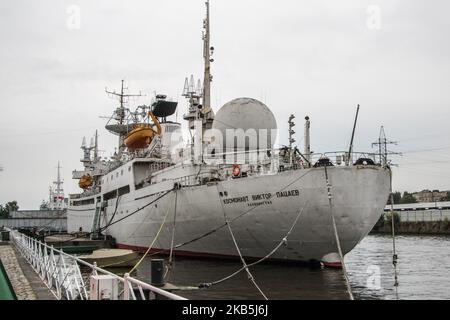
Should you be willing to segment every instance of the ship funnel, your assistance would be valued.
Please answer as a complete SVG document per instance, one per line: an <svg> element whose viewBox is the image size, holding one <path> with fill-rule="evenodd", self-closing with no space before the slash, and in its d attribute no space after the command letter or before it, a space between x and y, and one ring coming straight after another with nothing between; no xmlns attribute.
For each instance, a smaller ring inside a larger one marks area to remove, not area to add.
<svg viewBox="0 0 450 320"><path fill-rule="evenodd" d="M86 146L86 137L83 137L81 148L85 148Z"/></svg>

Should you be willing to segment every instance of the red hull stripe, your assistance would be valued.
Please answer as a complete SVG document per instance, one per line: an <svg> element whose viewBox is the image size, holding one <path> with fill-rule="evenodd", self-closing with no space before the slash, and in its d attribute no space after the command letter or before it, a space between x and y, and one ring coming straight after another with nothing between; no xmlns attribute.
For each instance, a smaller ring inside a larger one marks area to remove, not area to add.
<svg viewBox="0 0 450 320"><path fill-rule="evenodd" d="M239 260L239 256L235 255L229 255L210 253L193 252L189 251L178 250L174 250L173 253L178 256L185 257L210 258L230 260ZM117 244L117 247L121 249L127 249L135 251L142 253L144 253L149 249L146 247L134 246L122 244ZM278 262L289 263L304 264L309 262L306 261L302 261L282 259L267 259L266 261ZM161 253L161 255L165 255L169 254L170 250L159 249L157 248L152 248L149 253L152 254ZM243 257L247 260L257 261L262 258L248 257Z"/></svg>
<svg viewBox="0 0 450 320"><path fill-rule="evenodd" d="M341 262L322 262L324 266L330 268L334 268L341 269L342 267L342 266Z"/></svg>

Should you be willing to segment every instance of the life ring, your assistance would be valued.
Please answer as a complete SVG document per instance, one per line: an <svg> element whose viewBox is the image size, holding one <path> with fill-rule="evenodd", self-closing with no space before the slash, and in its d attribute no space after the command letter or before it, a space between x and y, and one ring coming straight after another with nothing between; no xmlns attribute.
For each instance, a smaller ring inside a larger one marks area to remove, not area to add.
<svg viewBox="0 0 450 320"><path fill-rule="evenodd" d="M233 170L232 169L233 176L238 177L241 173L241 169L239 165L234 165Z"/></svg>

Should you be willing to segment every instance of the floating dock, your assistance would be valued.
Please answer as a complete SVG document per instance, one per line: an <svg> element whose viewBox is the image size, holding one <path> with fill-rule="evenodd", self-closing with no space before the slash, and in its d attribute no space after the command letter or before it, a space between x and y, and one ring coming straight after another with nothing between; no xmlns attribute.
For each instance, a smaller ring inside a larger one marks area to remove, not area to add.
<svg viewBox="0 0 450 320"><path fill-rule="evenodd" d="M94 250L92 254L88 255L79 256L78 258L91 264L96 263L97 266L102 268L123 267L132 267L136 264L140 257L138 253L131 250L119 249L100 249L98 250Z"/></svg>
<svg viewBox="0 0 450 320"><path fill-rule="evenodd" d="M91 253L96 250L108 248L112 248L113 244L111 240L92 240L84 236L73 235L69 234L62 234L60 235L53 235L45 237L44 241L47 245L52 246L56 249L61 250L67 253L72 254L84 254Z"/></svg>

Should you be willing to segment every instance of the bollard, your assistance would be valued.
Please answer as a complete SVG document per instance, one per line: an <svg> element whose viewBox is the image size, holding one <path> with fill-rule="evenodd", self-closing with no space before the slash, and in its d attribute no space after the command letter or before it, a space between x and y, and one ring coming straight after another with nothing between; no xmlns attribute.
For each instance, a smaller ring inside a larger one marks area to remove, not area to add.
<svg viewBox="0 0 450 320"><path fill-rule="evenodd" d="M4 242L10 241L10 235L9 231L1 231L1 241L6 241Z"/></svg>
<svg viewBox="0 0 450 320"><path fill-rule="evenodd" d="M164 260L162 259L152 259L151 262L151 284L157 287L161 287L165 285L164 276Z"/></svg>

